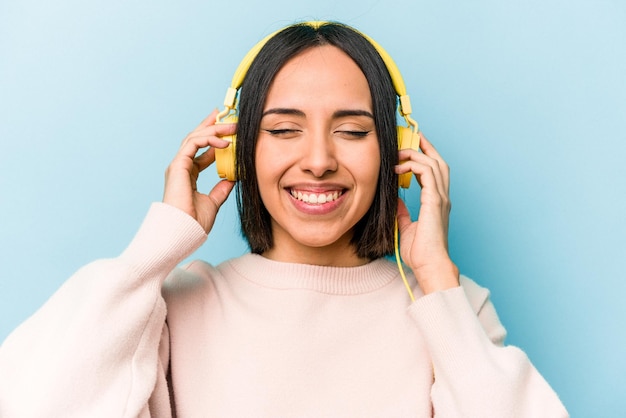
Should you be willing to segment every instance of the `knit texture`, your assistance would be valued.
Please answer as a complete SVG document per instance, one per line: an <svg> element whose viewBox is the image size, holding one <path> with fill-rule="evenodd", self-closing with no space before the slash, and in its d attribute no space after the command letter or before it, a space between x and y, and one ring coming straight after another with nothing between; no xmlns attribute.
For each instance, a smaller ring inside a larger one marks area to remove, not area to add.
<svg viewBox="0 0 626 418"><path fill-rule="evenodd" d="M463 276L460 287L423 296L410 274L417 300L411 304L395 264L381 258L361 267L330 267L276 262L251 254L213 266L198 260L182 268L174 267L202 244L207 236L193 219L170 206L154 203L136 237L119 258L96 261L78 271L35 314L13 332L0 348L0 417L172 417L256 417L568 417L559 399L520 349L503 346L505 332L491 304L488 291Z"/></svg>

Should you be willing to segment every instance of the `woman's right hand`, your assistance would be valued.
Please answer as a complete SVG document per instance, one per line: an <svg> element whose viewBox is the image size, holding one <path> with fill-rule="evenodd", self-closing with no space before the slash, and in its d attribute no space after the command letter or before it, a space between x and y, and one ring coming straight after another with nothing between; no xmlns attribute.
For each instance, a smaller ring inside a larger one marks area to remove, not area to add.
<svg viewBox="0 0 626 418"><path fill-rule="evenodd" d="M234 182L224 180L217 183L208 194L200 193L197 189L197 180L200 173L215 161L215 152L214 147L223 148L228 146L229 142L219 137L234 134L236 130L236 124L215 124L218 110L215 110L192 131L183 141L176 155L166 170L163 202L178 208L185 212L197 220L207 233L211 230L218 211L227 198L234 186ZM198 150L209 147L205 152L197 156Z"/></svg>

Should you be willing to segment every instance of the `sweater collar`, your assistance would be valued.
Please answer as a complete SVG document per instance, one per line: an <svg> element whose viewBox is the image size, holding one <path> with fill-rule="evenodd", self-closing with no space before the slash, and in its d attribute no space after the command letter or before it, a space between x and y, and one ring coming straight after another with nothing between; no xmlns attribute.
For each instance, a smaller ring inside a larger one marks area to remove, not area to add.
<svg viewBox="0 0 626 418"><path fill-rule="evenodd" d="M343 295L360 294L372 292L390 283L399 276L397 268L393 263L383 258L377 259L363 266L351 267L335 267L281 262L268 259L256 254L247 254L241 257L228 261L227 264L244 279L264 287L284 290L291 289L311 290L321 293Z"/></svg>

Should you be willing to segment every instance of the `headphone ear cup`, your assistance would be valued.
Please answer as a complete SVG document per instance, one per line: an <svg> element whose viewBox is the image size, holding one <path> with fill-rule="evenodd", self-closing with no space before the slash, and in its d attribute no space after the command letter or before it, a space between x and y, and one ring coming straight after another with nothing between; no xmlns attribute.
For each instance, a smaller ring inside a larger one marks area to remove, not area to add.
<svg viewBox="0 0 626 418"><path fill-rule="evenodd" d="M412 149L418 151L419 147L420 138L418 133L409 127L401 126L397 126L398 144L398 149ZM399 175L399 186L402 188L409 188L413 174L412 172L410 172Z"/></svg>
<svg viewBox="0 0 626 418"><path fill-rule="evenodd" d="M236 134L222 137L222 139L232 142L225 148L215 148L215 159L217 172L219 177L232 181L237 181L236 170ZM218 123L226 124L237 123L238 119L235 115L228 116Z"/></svg>

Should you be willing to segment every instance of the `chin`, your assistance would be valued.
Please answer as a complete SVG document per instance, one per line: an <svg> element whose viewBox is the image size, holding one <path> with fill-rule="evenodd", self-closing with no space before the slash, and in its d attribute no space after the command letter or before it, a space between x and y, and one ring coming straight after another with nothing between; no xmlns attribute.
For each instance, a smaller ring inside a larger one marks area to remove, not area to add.
<svg viewBox="0 0 626 418"><path fill-rule="evenodd" d="M343 248L349 249L353 253L353 249L350 243L350 238L346 236L339 236L333 237L323 233L322 236L314 237L309 236L305 237L301 236L292 236L295 241L300 245L304 247L308 247L312 249L319 250L328 249L339 250Z"/></svg>

